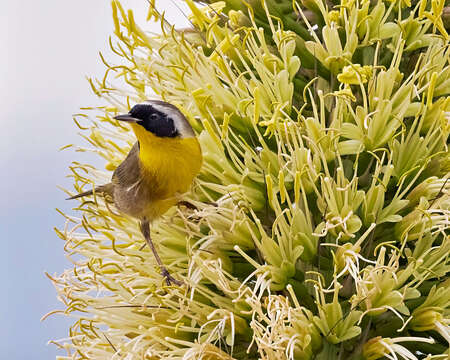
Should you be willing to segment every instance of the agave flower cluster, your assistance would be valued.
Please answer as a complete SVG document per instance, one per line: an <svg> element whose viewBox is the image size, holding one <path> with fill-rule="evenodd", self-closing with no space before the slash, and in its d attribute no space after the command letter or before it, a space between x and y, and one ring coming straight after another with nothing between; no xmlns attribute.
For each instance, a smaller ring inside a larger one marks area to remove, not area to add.
<svg viewBox="0 0 450 360"><path fill-rule="evenodd" d="M153 236L163 260L175 278L182 279L186 286L166 287L149 249L144 247L137 221L121 214L100 196L83 200L58 232L74 268L52 278L65 308L62 312L76 319L68 338L54 342L68 353L59 359L388 359L447 358L450 339L449 225L450 205L450 158L447 141L450 129L450 51L448 29L449 11L443 0L330 0L292 0L204 1L200 3L187 0L191 28L179 30L170 25L149 1L148 21L160 21L162 34L151 34L135 22L133 15L114 0L112 6L115 28L109 45L118 57L115 64L101 56L107 69L104 79L90 80L93 91L105 101L105 107L89 109L74 118L90 148L77 147L77 151L92 151L107 161L104 171L75 161L71 170L76 192L107 182L135 140L130 130L112 118L156 93L158 97L180 107L196 130L203 151L204 167L185 198L196 208L175 207L153 227Z"/></svg>

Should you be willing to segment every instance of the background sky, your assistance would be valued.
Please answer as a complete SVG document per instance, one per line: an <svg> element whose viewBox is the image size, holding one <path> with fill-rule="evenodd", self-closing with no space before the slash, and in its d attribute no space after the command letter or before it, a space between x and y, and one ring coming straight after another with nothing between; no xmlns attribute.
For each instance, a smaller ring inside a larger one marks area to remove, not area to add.
<svg viewBox="0 0 450 360"><path fill-rule="evenodd" d="M78 112L79 107L102 104L91 91L85 76L103 76L103 66L98 56L99 49L107 55L107 40L113 30L110 2L106 0L80 0L72 1L50 0L8 0L2 6L0 13L0 123L0 275L0 358L9 360L30 359L54 359L59 353L54 345L46 345L50 339L60 339L68 336L68 327L74 321L57 314L40 323L40 318L49 311L63 308L50 281L45 277L44 271L55 274L70 266L64 256L63 243L53 231L53 227L61 227L65 222L54 208L69 212L72 205L64 201L65 195L56 186L70 187L70 180L65 178L68 173L67 167L72 160L88 160L81 154L68 151L58 152L61 146L71 143L82 143L71 115ZM171 0L157 0L158 9L166 9L168 19L173 23L186 25L184 16ZM135 18L142 24L146 14L146 0L122 0L123 7L135 9ZM152 23L143 27L158 32L159 24Z"/></svg>

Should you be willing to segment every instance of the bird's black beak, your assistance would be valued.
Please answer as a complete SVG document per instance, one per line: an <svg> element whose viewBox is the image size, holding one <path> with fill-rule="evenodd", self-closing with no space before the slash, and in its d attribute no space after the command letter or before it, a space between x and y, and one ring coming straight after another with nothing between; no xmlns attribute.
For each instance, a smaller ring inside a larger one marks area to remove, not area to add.
<svg viewBox="0 0 450 360"><path fill-rule="evenodd" d="M125 114L121 115L118 115L113 118L120 121L132 122L136 123L142 121L139 119L135 118L129 114Z"/></svg>

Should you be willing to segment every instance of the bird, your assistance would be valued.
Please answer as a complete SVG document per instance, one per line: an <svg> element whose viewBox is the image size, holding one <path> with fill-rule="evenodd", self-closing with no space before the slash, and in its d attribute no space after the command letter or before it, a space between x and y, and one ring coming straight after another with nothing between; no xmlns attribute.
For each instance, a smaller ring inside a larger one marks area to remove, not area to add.
<svg viewBox="0 0 450 360"><path fill-rule="evenodd" d="M169 103L159 100L148 100L133 106L127 114L113 116L116 120L126 122L130 125L137 139L125 159L114 171L110 183L98 186L88 191L67 198L71 200L100 193L109 197L120 212L135 218L139 220L142 234L153 253L167 284L183 285L183 283L171 276L161 259L152 240L150 229L152 222L161 216L178 203L180 196L188 191L194 179L200 171L202 164L202 151L198 140L193 129L187 119L177 107Z"/></svg>

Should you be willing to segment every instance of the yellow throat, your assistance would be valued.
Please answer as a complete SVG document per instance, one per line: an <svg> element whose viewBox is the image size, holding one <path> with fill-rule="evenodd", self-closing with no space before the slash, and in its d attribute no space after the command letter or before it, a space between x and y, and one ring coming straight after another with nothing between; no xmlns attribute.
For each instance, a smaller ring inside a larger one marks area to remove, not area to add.
<svg viewBox="0 0 450 360"><path fill-rule="evenodd" d="M155 198L164 199L172 198L189 190L191 184L193 179L199 172L202 164L202 155L200 146L196 137L188 137L184 138L176 137L158 137L138 124L131 124L140 146L139 156L142 168L142 174L144 181L148 181L150 186L155 187Z"/></svg>

